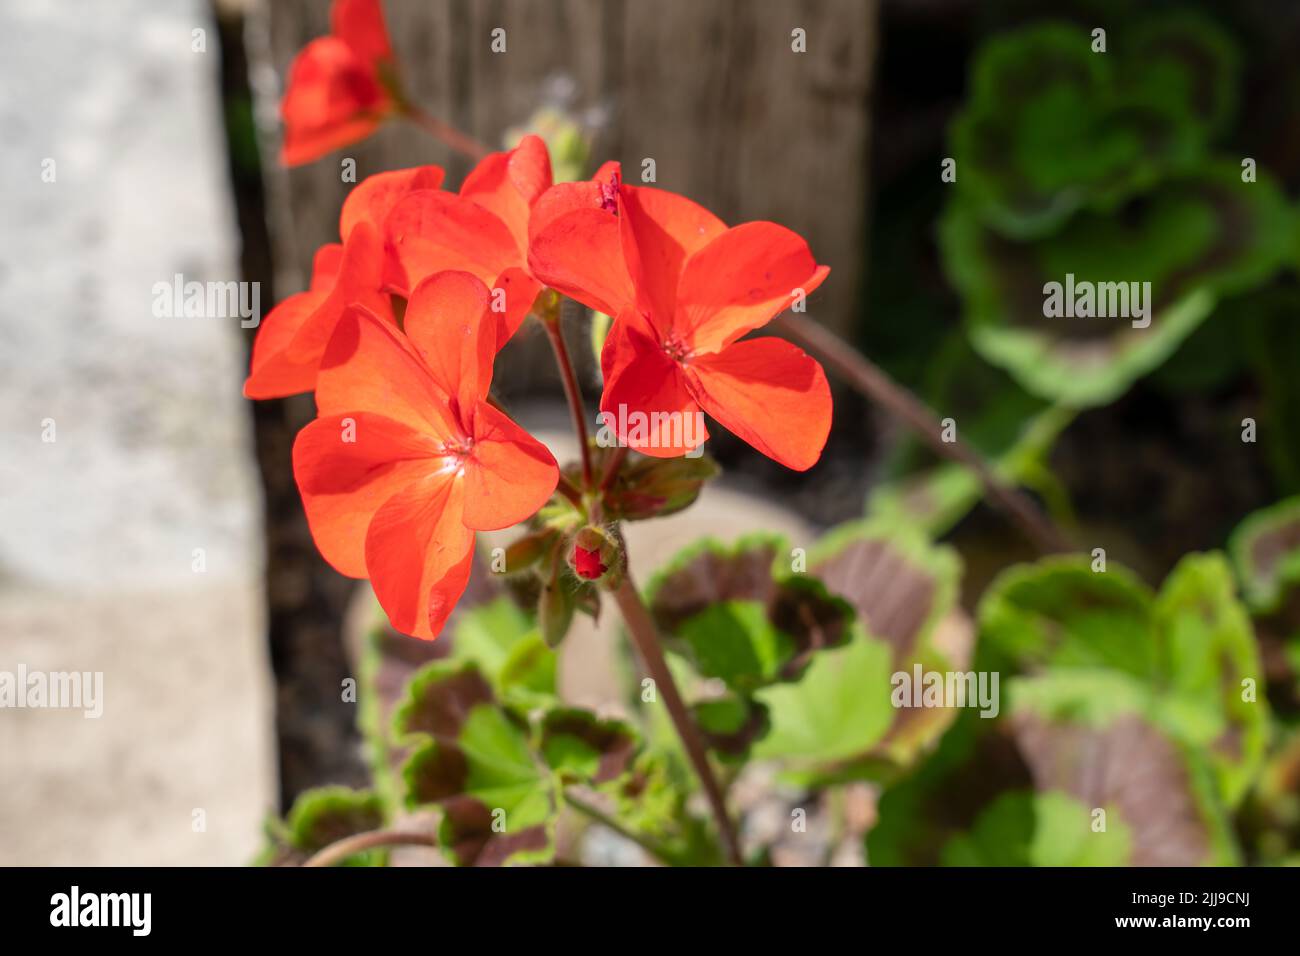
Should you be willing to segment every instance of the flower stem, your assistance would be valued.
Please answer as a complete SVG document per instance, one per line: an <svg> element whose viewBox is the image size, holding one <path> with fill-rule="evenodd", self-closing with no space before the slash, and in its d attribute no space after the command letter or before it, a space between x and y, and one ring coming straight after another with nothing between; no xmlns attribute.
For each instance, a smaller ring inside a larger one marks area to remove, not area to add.
<svg viewBox="0 0 1300 956"><path fill-rule="evenodd" d="M581 455L583 490L591 490L593 486L593 470L582 398L575 372L563 336L560 320L560 301L557 295L554 307L538 315L552 345L570 409Z"/></svg>
<svg viewBox="0 0 1300 956"><path fill-rule="evenodd" d="M564 476L560 475L557 485L557 490L577 508L581 511L585 508L581 492Z"/></svg>
<svg viewBox="0 0 1300 956"><path fill-rule="evenodd" d="M353 835L330 844L319 851L302 864L305 867L326 867L342 861L348 857L367 850L390 846L414 845L432 847L437 846L436 839L432 833L394 831L390 830L376 830Z"/></svg>
<svg viewBox="0 0 1300 956"><path fill-rule="evenodd" d="M453 126L441 120L414 104L406 104L401 114L415 125L436 138L452 149L475 161L481 160L491 152L487 146Z"/></svg>
<svg viewBox="0 0 1300 956"><path fill-rule="evenodd" d="M565 802L570 806L594 822L609 829L640 847L649 854L665 864L673 865L676 861L672 853L652 839L635 832L604 812L594 805L566 790L564 796Z"/></svg>
<svg viewBox="0 0 1300 956"><path fill-rule="evenodd" d="M709 762L705 746L697 728L677 688L661 649L656 627L628 574L613 593L633 641L643 662L664 702L688 757L702 785L722 838L728 861L734 865L744 865L736 830L727 810L723 792Z"/></svg>
<svg viewBox="0 0 1300 956"><path fill-rule="evenodd" d="M1073 550L1068 537L1027 495L1005 481L974 448L959 439L949 442L941 439L942 426L933 413L917 396L895 382L881 369L828 329L810 319L787 312L775 320L774 325L838 373L860 393L883 406L906 424L939 455L971 468L979 478L992 504L1014 521L1041 552L1049 553Z"/></svg>
<svg viewBox="0 0 1300 956"><path fill-rule="evenodd" d="M609 490L617 478L619 471L629 452L628 446L621 444L617 446L609 459L598 489L603 493Z"/></svg>

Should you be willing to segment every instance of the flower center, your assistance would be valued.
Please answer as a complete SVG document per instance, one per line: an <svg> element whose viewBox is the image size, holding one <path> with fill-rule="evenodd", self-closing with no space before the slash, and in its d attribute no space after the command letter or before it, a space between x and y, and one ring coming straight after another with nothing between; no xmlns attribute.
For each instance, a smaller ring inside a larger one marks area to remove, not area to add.
<svg viewBox="0 0 1300 956"><path fill-rule="evenodd" d="M604 211L612 213L617 216L618 212L618 193L621 178L618 173L613 173L609 182L599 184L600 205Z"/></svg>
<svg viewBox="0 0 1300 956"><path fill-rule="evenodd" d="M693 355L693 349L675 333L667 338L662 344L663 351L673 360L680 363L688 362Z"/></svg>
<svg viewBox="0 0 1300 956"><path fill-rule="evenodd" d="M463 468L466 460L473 450L473 440L469 438L460 438L443 444L439 450L441 456L443 460L443 470L450 471L457 471Z"/></svg>

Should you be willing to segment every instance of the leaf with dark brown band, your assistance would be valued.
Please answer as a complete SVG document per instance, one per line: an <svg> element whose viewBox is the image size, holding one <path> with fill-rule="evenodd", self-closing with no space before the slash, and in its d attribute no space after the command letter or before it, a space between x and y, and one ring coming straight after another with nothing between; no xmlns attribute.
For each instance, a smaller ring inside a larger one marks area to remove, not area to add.
<svg viewBox="0 0 1300 956"><path fill-rule="evenodd" d="M600 719L590 712L576 708L560 707L546 713L541 722L540 749L548 764L567 782L602 784L616 780L628 770L637 752L639 740L633 728L624 721Z"/></svg>

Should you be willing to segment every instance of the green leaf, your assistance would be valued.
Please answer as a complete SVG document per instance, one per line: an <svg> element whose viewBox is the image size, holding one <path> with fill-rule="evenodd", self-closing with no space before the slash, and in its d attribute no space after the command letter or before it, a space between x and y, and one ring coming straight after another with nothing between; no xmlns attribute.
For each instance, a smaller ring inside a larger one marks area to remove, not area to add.
<svg viewBox="0 0 1300 956"><path fill-rule="evenodd" d="M1157 653L1150 639L1150 616L1154 595L1134 574L1112 562L1106 572L1093 572L1088 558L1071 556L1045 559L1033 564L1014 567L994 580L979 604L980 637L986 649L1010 660L1020 669L1047 666L1086 666L1109 667L1144 678L1155 677Z"/></svg>
<svg viewBox="0 0 1300 956"><path fill-rule="evenodd" d="M1037 674L1038 693L1048 695L1035 703L1059 715L1058 696L1075 709L1064 716L1096 723L1129 711L1139 712L1182 745L1193 749L1212 771L1221 801L1236 807L1260 769L1267 741L1269 713L1264 699L1243 699L1243 681L1264 682L1257 649L1248 617L1237 600L1229 567L1221 554L1189 555L1175 568L1156 597L1129 572L1113 564L1104 572L1094 573L1085 557L1052 558L1005 572L991 586L980 605L980 628L986 667Z"/></svg>
<svg viewBox="0 0 1300 956"><path fill-rule="evenodd" d="M1124 216L1081 211L1058 233L1027 242L1001 238L980 223L972 207L959 199L950 204L940 224L940 240L947 272L963 299L965 320L973 345L985 359L1009 371L1030 393L1074 407L1088 407L1118 398L1138 378L1159 366L1210 313L1221 297L1251 289L1271 277L1289 257L1292 244L1290 216L1282 193L1265 173L1255 183L1242 183L1239 166L1227 162L1202 165L1162 181ZM1131 282L1150 283L1150 297L1143 297L1150 321L1148 328L1133 327L1132 318L1047 315L1047 283L1065 284L1070 275L1077 291L1086 282L1117 293L1107 305L1121 311Z"/></svg>
<svg viewBox="0 0 1300 956"><path fill-rule="evenodd" d="M495 865L544 862L554 856L553 833L556 806L555 779L532 751L528 722L496 701L490 686L475 665L439 662L425 667L412 682L408 699L397 714L398 732L420 743L403 768L409 807L438 804L444 813L438 832L440 846L458 865Z"/></svg>
<svg viewBox="0 0 1300 956"><path fill-rule="evenodd" d="M1265 613L1277 610L1287 592L1300 582L1300 497L1293 497L1249 515L1233 533L1229 542L1229 550L1246 599L1253 610Z"/></svg>
<svg viewBox="0 0 1300 956"><path fill-rule="evenodd" d="M1226 559L1218 554L1190 554L1177 565L1164 584L1155 607L1154 624L1161 653L1161 690L1171 725L1177 719L1181 739L1202 750L1217 777L1226 804L1237 807L1263 766L1269 737L1270 712L1264 696L1258 692L1246 700L1244 681L1261 688L1265 678L1249 616L1237 599L1234 579Z"/></svg>
<svg viewBox="0 0 1300 956"><path fill-rule="evenodd" d="M355 790L341 786L327 786L305 791L297 797L283 825L275 823L268 826L268 846L258 861L264 865L298 865L326 847L347 837L381 828L386 818L383 799L373 791ZM387 858L386 850L378 849L355 854L341 861L341 866L383 866Z"/></svg>
<svg viewBox="0 0 1300 956"><path fill-rule="evenodd" d="M536 629L531 616L508 597L501 596L487 603L475 607L463 616L453 632L452 647L452 660L475 663L493 682L498 682L502 673L518 647L536 635Z"/></svg>
<svg viewBox="0 0 1300 956"><path fill-rule="evenodd" d="M797 765L825 764L857 757L881 741L896 716L890 703L891 649L886 642L858 634L848 646L817 652L798 684L776 684L760 690L753 696L769 710L771 727L767 735L753 746L756 758L781 758Z"/></svg>
<svg viewBox="0 0 1300 956"><path fill-rule="evenodd" d="M1106 830L1098 833L1092 829L1094 810L1058 790L1040 793L1014 792L1004 794L983 810L968 833L955 836L942 850L942 861L948 866L1127 866L1131 854L1132 835L1114 808L1107 809Z"/></svg>
<svg viewBox="0 0 1300 956"><path fill-rule="evenodd" d="M793 655L793 641L773 626L765 606L755 601L733 601L711 605L685 620L678 630L678 634L688 647L690 656L700 674L707 678L720 678L730 687L751 691L776 679L781 665Z"/></svg>
<svg viewBox="0 0 1300 956"><path fill-rule="evenodd" d="M1138 706L1145 692L1148 710L1160 713L1166 703L1131 677L1109 671L1110 688L1106 690L1103 674L1073 671L1012 681L1010 725L1020 754L1029 769L1038 791L1063 790L1087 807L1106 809L1108 832L1113 813L1132 834L1130 865L1221 865L1236 862L1237 850L1219 785L1203 751L1180 742L1165 720L1153 720L1139 712L1124 712L1118 700L1127 700Z"/></svg>
<svg viewBox="0 0 1300 956"><path fill-rule="evenodd" d="M633 521L666 516L682 511L696 501L705 483L721 473L715 461L707 455L666 459L630 454L606 494L608 519Z"/></svg>
<svg viewBox="0 0 1300 956"><path fill-rule="evenodd" d="M775 681L796 679L816 649L837 646L847 640L853 611L815 580L777 569L778 557L788 553L788 542L776 535L756 535L741 539L732 548L712 540L701 541L683 551L649 582L648 606L670 650L685 656L702 676L721 678L732 689L745 694Z"/></svg>
<svg viewBox="0 0 1300 956"><path fill-rule="evenodd" d="M558 774L564 783L606 784L618 780L628 772L639 748L639 738L632 726L624 721L598 718L590 712L575 708L562 707L549 710L542 719L540 748L548 765Z"/></svg>
<svg viewBox="0 0 1300 956"><path fill-rule="evenodd" d="M723 759L736 762L748 759L753 743L763 737L770 729L770 718L766 707L750 698L734 694L729 694L721 697L697 702L692 706L693 716L709 747Z"/></svg>
<svg viewBox="0 0 1300 956"><path fill-rule="evenodd" d="M1116 74L1123 52L1092 53L1088 31L1073 25L1046 23L999 35L983 44L973 65L970 100L952 125L952 151L958 162L957 187L985 223L1007 237L1024 238L1048 235L1078 210L1092 207L1107 213L1130 196L1152 186L1172 169L1182 168L1202 156L1208 130L1178 97L1168 97L1167 71L1142 73L1145 83L1123 82Z"/></svg>

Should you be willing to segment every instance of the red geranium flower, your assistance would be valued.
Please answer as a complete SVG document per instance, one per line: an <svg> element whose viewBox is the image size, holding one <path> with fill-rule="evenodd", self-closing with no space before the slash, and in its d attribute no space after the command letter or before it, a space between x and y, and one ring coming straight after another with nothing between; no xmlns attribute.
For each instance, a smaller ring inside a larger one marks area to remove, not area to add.
<svg viewBox="0 0 1300 956"><path fill-rule="evenodd" d="M379 0L335 0L331 10L331 35L310 41L299 53L290 67L288 85L281 107L285 130L281 161L288 167L310 162L334 150L365 138L397 110L396 65Z"/></svg>
<svg viewBox="0 0 1300 956"><path fill-rule="evenodd" d="M533 234L528 260L534 275L555 289L615 318L601 355L605 384L601 405L624 443L654 457L676 457L703 443L708 433L681 424L702 410L767 456L795 470L806 470L818 460L829 432L832 410L830 391L821 365L794 345L775 337L741 339L786 309L800 292L810 295L830 270L817 264L804 240L790 230L769 222L752 222L729 228L701 206L671 192L621 184L617 167L606 166L593 182L556 185L538 201L533 214L544 223ZM642 416L639 431L626 427L634 411Z"/></svg>
<svg viewBox="0 0 1300 956"><path fill-rule="evenodd" d="M475 531L506 528L530 517L549 499L558 482L558 467L549 451L487 401L497 344L497 324L488 318L489 291L477 278L462 272L445 272L423 281L413 292L404 317L405 334L361 308L350 310L338 324L326 351L315 390L320 417L300 431L293 449L294 470L314 540L325 559L344 575L369 579L394 628L428 640L437 636L468 581Z"/></svg>
<svg viewBox="0 0 1300 956"><path fill-rule="evenodd" d="M403 287L443 270L464 270L476 276L494 290L494 309L501 318L504 343L519 327L543 287L529 272L527 255L530 227L537 228L534 204L552 184L552 171L546 145L538 136L527 135L513 151L493 153L483 159L466 178L458 194L443 191L413 193L396 204L386 222L386 235L404 276Z"/></svg>
<svg viewBox="0 0 1300 956"><path fill-rule="evenodd" d="M339 228L345 244L325 244L317 251L309 290L284 300L266 316L259 328L252 355L250 374L244 385L244 396L256 399L280 397L313 390L322 355L340 317L351 306L360 305L392 322L393 318L387 293L396 285L405 287L397 273L398 267L391 251L383 244L380 230L389 212L401 198L414 191L439 189L445 174L436 164L372 175L353 188L343 203Z"/></svg>

